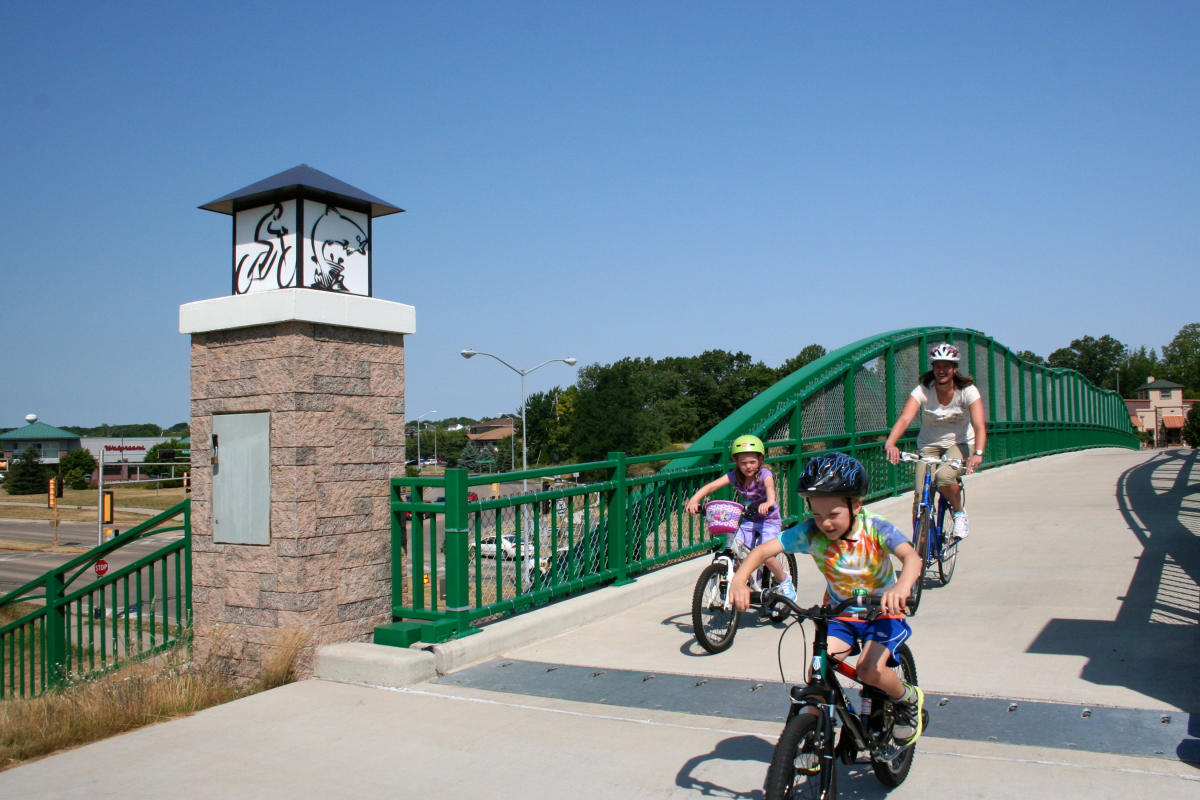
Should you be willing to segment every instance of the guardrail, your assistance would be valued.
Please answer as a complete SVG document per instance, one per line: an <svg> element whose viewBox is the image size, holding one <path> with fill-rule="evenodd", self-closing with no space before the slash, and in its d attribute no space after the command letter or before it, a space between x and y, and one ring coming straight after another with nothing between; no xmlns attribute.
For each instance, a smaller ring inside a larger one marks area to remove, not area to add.
<svg viewBox="0 0 1200 800"><path fill-rule="evenodd" d="M927 353L934 342L951 341L965 354L960 370L975 376L986 405L988 436L986 467L1070 450L1101 446L1140 447L1124 403L1116 393L1096 388L1076 372L1029 364L979 331L946 327L927 327L892 332L860 341L822 357L769 388L682 452L635 456L611 452L604 461L488 476L469 476L465 470L448 469L443 477L395 478L391 484L393 623L376 629L376 642L407 646L418 641L434 642L472 634L480 623L602 585L624 582L647 570L712 549L701 519L683 513L684 502L697 488L730 468L728 445L739 434L754 433L766 442L786 526L805 515L790 488L809 456L836 449L857 456L871 473L871 499L911 490L913 467L886 463L882 445L910 390L928 367ZM473 487L528 481L541 489L480 500L471 498ZM916 426L899 443L910 450L916 438Z"/></svg>
<svg viewBox="0 0 1200 800"><path fill-rule="evenodd" d="M0 698L28 698L112 670L129 661L144 658L190 640L192 612L190 501L186 500L130 530L50 571L0 598L0 610L17 617L0 627ZM178 531L182 536L116 570L91 578L99 561L133 542Z"/></svg>

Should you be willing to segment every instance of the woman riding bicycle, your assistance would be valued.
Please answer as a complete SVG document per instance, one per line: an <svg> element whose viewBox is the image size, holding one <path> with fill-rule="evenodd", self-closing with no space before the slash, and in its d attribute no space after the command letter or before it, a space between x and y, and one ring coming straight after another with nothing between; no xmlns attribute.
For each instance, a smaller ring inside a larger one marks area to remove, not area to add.
<svg viewBox="0 0 1200 800"><path fill-rule="evenodd" d="M885 442L885 456L894 465L902 458L897 443L908 429L919 411L922 415L922 423L916 444L922 456L947 456L964 461L966 474L974 473L982 461L987 437L984 410L981 395L972 378L959 374L960 351L954 345L943 343L933 347L929 354L931 369L925 373L910 394L901 413ZM960 539L968 536L968 521L957 479L963 471L946 464L936 469L933 480L950 505L954 515L953 537ZM913 515L915 519L927 465L917 461Z"/></svg>

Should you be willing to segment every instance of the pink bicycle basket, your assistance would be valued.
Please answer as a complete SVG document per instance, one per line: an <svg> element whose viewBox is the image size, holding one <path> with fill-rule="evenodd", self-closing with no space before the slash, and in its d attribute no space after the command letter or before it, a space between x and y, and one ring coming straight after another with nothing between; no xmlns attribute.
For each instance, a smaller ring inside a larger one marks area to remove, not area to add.
<svg viewBox="0 0 1200 800"><path fill-rule="evenodd" d="M706 523L710 534L717 535L729 534L738 530L741 517L744 511L744 506L737 502L725 500L715 500L707 503L704 510Z"/></svg>

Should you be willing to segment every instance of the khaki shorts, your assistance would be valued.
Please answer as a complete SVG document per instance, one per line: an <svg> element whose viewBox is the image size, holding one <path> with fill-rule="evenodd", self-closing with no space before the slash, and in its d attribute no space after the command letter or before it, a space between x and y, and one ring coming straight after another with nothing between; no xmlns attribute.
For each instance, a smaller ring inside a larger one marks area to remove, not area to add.
<svg viewBox="0 0 1200 800"><path fill-rule="evenodd" d="M959 459L965 464L969 456L968 446L964 444L957 444L947 448L936 446L928 446L920 450L920 455L939 457L944 455ZM936 487L955 485L959 477L965 473L965 468L957 469L948 464L942 464L936 468L932 481ZM920 497L923 487L926 469L929 465L922 462L916 462L913 507L913 516L916 517L920 502Z"/></svg>

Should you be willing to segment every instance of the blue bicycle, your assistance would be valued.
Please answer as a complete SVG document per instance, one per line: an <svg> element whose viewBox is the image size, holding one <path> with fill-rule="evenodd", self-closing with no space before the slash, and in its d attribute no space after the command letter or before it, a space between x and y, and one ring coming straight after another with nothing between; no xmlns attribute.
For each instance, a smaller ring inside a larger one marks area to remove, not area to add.
<svg viewBox="0 0 1200 800"><path fill-rule="evenodd" d="M910 604L911 613L915 613L920 601L926 574L933 575L936 564L936 578L943 587L949 583L953 575L956 563L959 539L953 536L953 516L948 500L934 489L932 479L936 468L945 464L961 470L966 466L960 459L944 456L936 457L907 452L901 452L901 460L905 462L923 462L926 466L922 489L914 524L913 545L924 561L921 579L916 582ZM962 501L965 508L966 495L960 475L957 480Z"/></svg>

